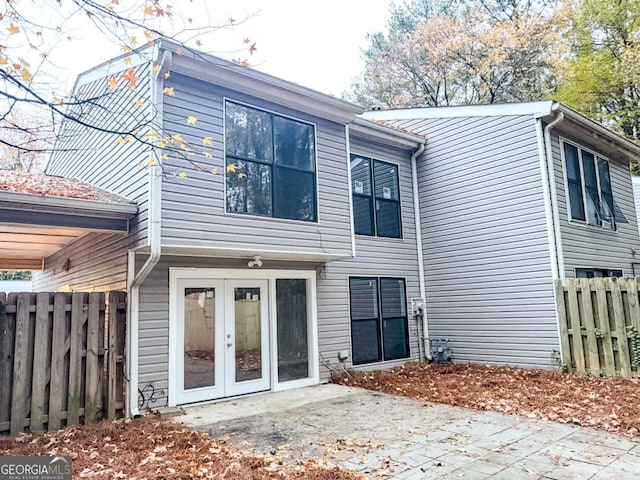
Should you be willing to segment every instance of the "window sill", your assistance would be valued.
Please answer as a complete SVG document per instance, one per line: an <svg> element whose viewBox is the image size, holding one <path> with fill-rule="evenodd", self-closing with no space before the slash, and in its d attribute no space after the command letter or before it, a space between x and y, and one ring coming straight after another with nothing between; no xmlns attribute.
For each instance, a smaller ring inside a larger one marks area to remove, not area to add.
<svg viewBox="0 0 640 480"><path fill-rule="evenodd" d="M594 225L588 224L586 222L573 219L568 219L568 224L574 226L588 230L596 232L597 231L611 233L618 233L619 229L618 228L611 230L612 229L607 229L601 226Z"/></svg>
<svg viewBox="0 0 640 480"><path fill-rule="evenodd" d="M246 213L241 213L227 212L226 210L224 214L226 217L235 218L257 220L274 221L299 225L319 226L321 223L319 219L315 221L298 220L276 217L267 216L250 214Z"/></svg>

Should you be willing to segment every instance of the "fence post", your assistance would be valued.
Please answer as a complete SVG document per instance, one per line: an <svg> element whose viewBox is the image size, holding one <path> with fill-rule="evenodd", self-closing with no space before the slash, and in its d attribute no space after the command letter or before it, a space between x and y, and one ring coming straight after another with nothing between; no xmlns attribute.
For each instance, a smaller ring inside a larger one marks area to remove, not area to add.
<svg viewBox="0 0 640 480"><path fill-rule="evenodd" d="M12 324L8 317L6 310L6 297L4 293L0 293L0 392L4 392L0 396L0 423L10 422L12 382L13 358L14 340Z"/></svg>
<svg viewBox="0 0 640 480"><path fill-rule="evenodd" d="M565 288L562 280L557 279L555 282L555 293L560 333L560 342L562 353L562 360L563 364L569 373L574 370L572 363L567 321L567 312L565 300Z"/></svg>

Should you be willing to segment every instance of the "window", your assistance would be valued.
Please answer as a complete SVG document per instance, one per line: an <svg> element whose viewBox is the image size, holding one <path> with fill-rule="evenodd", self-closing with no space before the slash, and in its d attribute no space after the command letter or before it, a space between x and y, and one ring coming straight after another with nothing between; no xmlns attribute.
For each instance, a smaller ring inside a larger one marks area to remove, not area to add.
<svg viewBox="0 0 640 480"><path fill-rule="evenodd" d="M316 222L317 217L315 157L315 133L313 125L228 101L225 104L226 206L228 212Z"/></svg>
<svg viewBox="0 0 640 480"><path fill-rule="evenodd" d="M407 322L405 280L397 278L357 277L349 278L353 365L399 359L409 357L408 320Z"/></svg>
<svg viewBox="0 0 640 480"><path fill-rule="evenodd" d="M357 155L351 155L351 169L354 225L355 234L396 238L401 238L401 219L398 174L398 169L397 165Z"/></svg>
<svg viewBox="0 0 640 480"><path fill-rule="evenodd" d="M563 150L568 192L570 219L584 222L589 225L598 226L615 231L615 223L627 223L626 219L613 199L608 161L584 149L563 141Z"/></svg>
<svg viewBox="0 0 640 480"><path fill-rule="evenodd" d="M619 269L611 269L589 268L576 268L576 278L593 278L616 277L623 277L623 271Z"/></svg>

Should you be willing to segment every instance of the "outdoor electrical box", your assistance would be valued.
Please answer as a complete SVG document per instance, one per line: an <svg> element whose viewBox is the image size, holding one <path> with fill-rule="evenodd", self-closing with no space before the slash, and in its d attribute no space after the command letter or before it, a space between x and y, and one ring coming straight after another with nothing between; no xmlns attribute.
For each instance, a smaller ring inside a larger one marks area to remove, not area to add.
<svg viewBox="0 0 640 480"><path fill-rule="evenodd" d="M432 358L434 362L439 364L443 363L447 363L452 361L452 351L450 347L448 339L430 339L430 353Z"/></svg>

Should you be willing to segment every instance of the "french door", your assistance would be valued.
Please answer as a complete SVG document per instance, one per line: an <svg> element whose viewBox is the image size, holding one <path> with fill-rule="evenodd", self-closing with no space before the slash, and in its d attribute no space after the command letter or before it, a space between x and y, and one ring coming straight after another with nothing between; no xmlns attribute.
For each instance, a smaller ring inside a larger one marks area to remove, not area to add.
<svg viewBox="0 0 640 480"><path fill-rule="evenodd" d="M203 401L261 391L270 389L269 346L269 329L268 280L187 279L177 280L177 327L176 331L178 351L176 356L177 380L177 403L182 404Z"/></svg>

